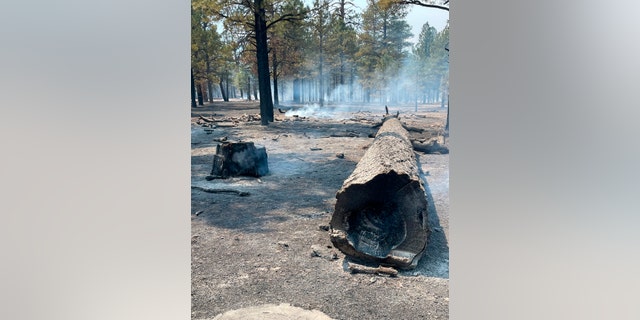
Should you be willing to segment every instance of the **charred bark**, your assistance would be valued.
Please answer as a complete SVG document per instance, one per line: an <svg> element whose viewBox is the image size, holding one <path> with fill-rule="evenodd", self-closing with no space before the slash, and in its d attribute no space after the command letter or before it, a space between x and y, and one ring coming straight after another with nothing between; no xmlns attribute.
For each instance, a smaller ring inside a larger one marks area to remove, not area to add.
<svg viewBox="0 0 640 320"><path fill-rule="evenodd" d="M223 85L223 81L221 78L219 81L219 86L223 100L224 102L228 101L228 97L226 91L225 93L225 89Z"/></svg>
<svg viewBox="0 0 640 320"><path fill-rule="evenodd" d="M197 91L198 105L204 105L203 96L203 91L202 84L198 84L197 87Z"/></svg>
<svg viewBox="0 0 640 320"><path fill-rule="evenodd" d="M254 27L256 39L256 54L258 78L261 122L262 125L268 125L269 122L273 122L273 104L270 85L269 62L268 53L266 16L265 9L264 0L254 0Z"/></svg>
<svg viewBox="0 0 640 320"><path fill-rule="evenodd" d="M353 259L406 269L414 268L426 249L429 232L427 218L427 201L424 187L420 178L417 162L408 133L397 118L389 117L380 129L374 141L336 195L337 200L331 222L331 240L334 246Z"/></svg>
<svg viewBox="0 0 640 320"><path fill-rule="evenodd" d="M226 142L217 146L216 153L214 156L213 167L211 173L211 177L227 178L233 176L248 176L259 177L265 175L269 172L268 165L268 159L265 147L256 148L253 142L238 142L236 143Z"/></svg>
<svg viewBox="0 0 640 320"><path fill-rule="evenodd" d="M196 95L195 82L193 73L193 69L191 69L191 107L193 108L197 107L196 102Z"/></svg>
<svg viewBox="0 0 640 320"><path fill-rule="evenodd" d="M448 134L449 128L449 109L450 111L449 104L449 96L447 96L447 114L446 121L445 130Z"/></svg>

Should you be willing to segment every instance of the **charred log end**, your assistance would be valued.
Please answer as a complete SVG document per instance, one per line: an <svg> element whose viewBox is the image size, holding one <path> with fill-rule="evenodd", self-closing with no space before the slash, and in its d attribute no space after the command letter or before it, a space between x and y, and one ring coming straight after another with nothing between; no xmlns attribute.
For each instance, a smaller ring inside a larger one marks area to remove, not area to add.
<svg viewBox="0 0 640 320"><path fill-rule="evenodd" d="M330 237L335 247L354 259L366 262L373 262L405 269L410 269L416 266L426 247L428 235L426 212L427 205L424 190L420 182L412 179L406 175L400 175L392 171L377 176L364 184L354 184L338 193L336 207L331 223L332 231Z"/></svg>
<svg viewBox="0 0 640 320"><path fill-rule="evenodd" d="M211 176L225 178L233 176L247 176L258 177L266 175L269 171L268 166L268 159L265 147L256 148L253 142L242 142L234 143L226 142L217 146L216 153L214 157Z"/></svg>

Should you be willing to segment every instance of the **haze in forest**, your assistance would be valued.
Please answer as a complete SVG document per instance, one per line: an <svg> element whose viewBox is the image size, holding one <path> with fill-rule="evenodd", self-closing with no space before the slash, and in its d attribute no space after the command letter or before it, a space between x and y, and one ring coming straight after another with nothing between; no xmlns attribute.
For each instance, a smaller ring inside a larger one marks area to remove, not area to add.
<svg viewBox="0 0 640 320"><path fill-rule="evenodd" d="M269 118L263 124L273 121L273 109L283 105L304 104L322 108L326 106L371 105L429 104L438 103L443 107L448 98L448 55L449 29L446 20L440 30L435 26L443 20L428 22L426 14L416 33L415 17L411 26L408 19L410 12L431 12L436 17L443 14L434 9L395 5L385 7L373 0L357 0L353 2L345 0L264 0L265 11L260 15L264 27L259 27L251 3L239 4L226 0L192 0L192 106L221 97L225 102L231 99L260 100L261 112ZM260 99L263 95L272 99Z"/></svg>

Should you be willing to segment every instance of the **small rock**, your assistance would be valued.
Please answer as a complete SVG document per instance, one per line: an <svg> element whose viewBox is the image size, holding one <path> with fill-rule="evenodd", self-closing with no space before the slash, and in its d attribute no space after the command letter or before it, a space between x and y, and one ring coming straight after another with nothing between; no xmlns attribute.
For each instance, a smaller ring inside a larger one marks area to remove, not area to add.
<svg viewBox="0 0 640 320"><path fill-rule="evenodd" d="M325 225L321 225L320 224L319 229L325 231L329 231L330 227L331 226Z"/></svg>
<svg viewBox="0 0 640 320"><path fill-rule="evenodd" d="M336 156L338 158L343 159L344 157L344 153L337 153Z"/></svg>

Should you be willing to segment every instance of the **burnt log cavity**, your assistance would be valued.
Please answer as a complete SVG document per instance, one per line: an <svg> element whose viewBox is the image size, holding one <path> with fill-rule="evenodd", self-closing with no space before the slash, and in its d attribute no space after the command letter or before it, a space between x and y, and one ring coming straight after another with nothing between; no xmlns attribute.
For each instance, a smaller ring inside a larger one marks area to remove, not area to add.
<svg viewBox="0 0 640 320"><path fill-rule="evenodd" d="M416 158L407 132L396 118L390 118L384 122L374 141L336 195L337 200L331 222L331 240L335 247L354 260L373 263L405 269L415 268L426 248L429 231L427 217L427 203L425 189L420 178Z"/></svg>
<svg viewBox="0 0 640 320"><path fill-rule="evenodd" d="M268 159L265 147L255 147L254 142L225 142L217 146L213 161L213 167L211 173L211 177L226 178L233 176L245 176L260 177L265 175L269 172L268 163Z"/></svg>

